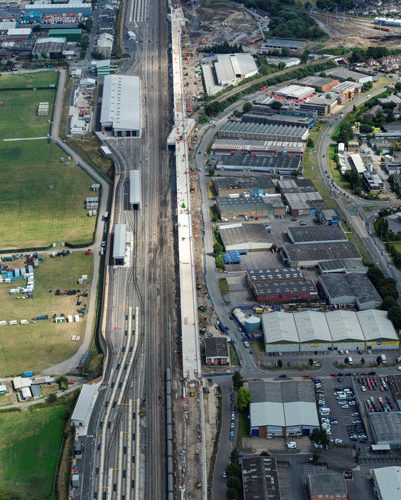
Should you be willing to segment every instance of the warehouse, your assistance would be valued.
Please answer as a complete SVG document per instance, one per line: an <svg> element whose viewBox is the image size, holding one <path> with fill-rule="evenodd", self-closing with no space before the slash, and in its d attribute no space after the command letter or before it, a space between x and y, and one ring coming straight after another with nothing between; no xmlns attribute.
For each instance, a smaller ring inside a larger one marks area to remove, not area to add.
<svg viewBox="0 0 401 500"><path fill-rule="evenodd" d="M332 92L324 95L315 95L309 98L304 102L300 103L299 106L300 110L307 111L312 111L317 112L318 116L322 117L333 113L338 104L338 95Z"/></svg>
<svg viewBox="0 0 401 500"><path fill-rule="evenodd" d="M308 98L313 96L315 92L314 87L309 87L293 84L291 85L285 86L275 92L274 95L276 99L297 102L303 102Z"/></svg>
<svg viewBox="0 0 401 500"><path fill-rule="evenodd" d="M306 244L302 245L286 244L281 248L281 254L284 263L292 267L316 267L320 262L333 260L333 256L340 254L343 260L362 260L355 246L351 242L347 241L347 242L326 243Z"/></svg>
<svg viewBox="0 0 401 500"><path fill-rule="evenodd" d="M66 38L50 37L45 38L38 38L35 43L32 53L33 56L38 59L57 59L63 57L63 52L65 48L66 44Z"/></svg>
<svg viewBox="0 0 401 500"><path fill-rule="evenodd" d="M268 456L254 456L247 458L243 458L241 464L242 470L243 500L280 500L280 493L279 484L276 461L275 458Z"/></svg>
<svg viewBox="0 0 401 500"><path fill-rule="evenodd" d="M254 155L244 154L232 154L230 155L219 156L216 165L216 169L220 171L241 171L246 172L251 171L260 172L268 174L291 175L293 172L302 173L302 164L300 156L292 156L284 154L269 155L261 154Z"/></svg>
<svg viewBox="0 0 401 500"><path fill-rule="evenodd" d="M382 300L373 284L365 274L358 273L344 274L334 273L332 274L324 274L319 279L319 284L327 299L330 305L353 305L359 310L375 309L381 306Z"/></svg>
<svg viewBox="0 0 401 500"><path fill-rule="evenodd" d="M258 303L277 304L300 303L310 303L319 301L319 294L313 282L309 280L303 280L305 281L287 282L267 282L257 283L252 286L254 294Z"/></svg>
<svg viewBox="0 0 401 500"><path fill-rule="evenodd" d="M272 246L272 242L265 224L255 223L244 224L240 223L234 223L236 224L220 225L218 227L220 236L226 252L238 251L246 253L250 251L260 251L269 250Z"/></svg>
<svg viewBox="0 0 401 500"><path fill-rule="evenodd" d="M308 76L298 81L298 84L305 86L313 87L316 91L321 92L328 92L335 86L340 82L338 80L325 77L315 76Z"/></svg>
<svg viewBox="0 0 401 500"><path fill-rule="evenodd" d="M257 380L248 383L252 398L250 406L250 432L251 436L262 438L298 436L309 436L313 430L319 428L319 422L316 405L314 387L311 381L291 381L280 382Z"/></svg>
<svg viewBox="0 0 401 500"><path fill-rule="evenodd" d="M88 425L92 410L96 400L98 391L98 386L94 385L84 384L81 391L75 406L73 413L71 417L71 422L74 427L81 430L85 432ZM82 435L86 435L81 432L80 433Z"/></svg>
<svg viewBox="0 0 401 500"><path fill-rule="evenodd" d="M111 130L114 136L128 136L137 137L141 136L142 122L141 95L141 85L140 80L137 76L117 75L106 75L104 82L100 121L103 130Z"/></svg>
<svg viewBox="0 0 401 500"><path fill-rule="evenodd" d="M234 195L262 196L268 194L275 194L275 187L270 177L266 176L248 176L244 177L217 177L213 178L213 185L218 196L221 197L228 197Z"/></svg>
<svg viewBox="0 0 401 500"><path fill-rule="evenodd" d="M284 352L341 350L374 349L399 349L399 340L397 334L392 324L387 318L387 311L373 310L355 312L351 311L338 310L329 312L307 311L294 313L278 312L262 314L262 323L266 352Z"/></svg>
<svg viewBox="0 0 401 500"><path fill-rule="evenodd" d="M126 224L115 224L114 229L114 236L113 251L113 255L112 253L114 265L125 265L126 241Z"/></svg>
<svg viewBox="0 0 401 500"><path fill-rule="evenodd" d="M285 209L284 205L280 199L257 196L253 197L244 197L232 198L228 197L222 198L217 198L216 202L216 206L222 220L227 221L238 217L251 218L282 216L285 214Z"/></svg>
<svg viewBox="0 0 401 500"><path fill-rule="evenodd" d="M73 14L87 18L91 16L92 10L91 3L73 2L56 4L58 3L51 3L43 1L38 1L32 4L26 4L22 10L22 19L26 21L31 21L40 22L45 15L66 15Z"/></svg>
<svg viewBox="0 0 401 500"><path fill-rule="evenodd" d="M50 37L57 37L66 38L68 42L75 42L79 43L81 41L82 35L82 29L50 29L48 33L49 38Z"/></svg>
<svg viewBox="0 0 401 500"><path fill-rule="evenodd" d="M325 71L326 74L335 78L341 81L352 80L355 82L362 84L370 82L373 82L373 76L358 72L352 71L345 67L340 66Z"/></svg>
<svg viewBox="0 0 401 500"><path fill-rule="evenodd" d="M390 411L392 412L374 412L368 414L369 422L374 442L379 445L389 445L395 448L401 448L401 412Z"/></svg>
<svg viewBox="0 0 401 500"><path fill-rule="evenodd" d="M140 170L131 170L129 173L129 180L130 184L129 189L129 200L130 208L134 210L141 210L142 196L141 174Z"/></svg>
<svg viewBox="0 0 401 500"><path fill-rule="evenodd" d="M351 311L339 310L326 313L326 318L333 342L333 347L338 350L361 350L365 348L365 338L356 313Z"/></svg>
<svg viewBox="0 0 401 500"><path fill-rule="evenodd" d="M323 472L308 474L308 487L310 500L348 500L347 486L343 473L331 471L332 472Z"/></svg>
<svg viewBox="0 0 401 500"><path fill-rule="evenodd" d="M284 125L305 127L309 128L313 127L316 122L314 119L306 116L299 116L280 114L270 114L258 111L254 107L250 112L245 114L242 118L242 122L247 123L272 124L279 124Z"/></svg>
<svg viewBox="0 0 401 500"><path fill-rule="evenodd" d="M230 363L228 344L226 337L212 337L205 339L205 357L207 365L226 365Z"/></svg>
<svg viewBox="0 0 401 500"><path fill-rule="evenodd" d="M372 469L372 476L374 492L378 500L393 500L401 497L401 466L387 466L389 467L384 467Z"/></svg>
<svg viewBox="0 0 401 500"><path fill-rule="evenodd" d="M211 149L214 154L225 154L229 153L233 154L240 153L247 153L248 155L264 153L265 154L281 156L298 157L302 157L306 147L306 143L302 141L295 142L291 141L276 140L264 141L255 141L251 140L243 141L237 141L230 139L218 139L213 144Z"/></svg>
<svg viewBox="0 0 401 500"><path fill-rule="evenodd" d="M234 85L240 82L242 79L252 77L258 73L258 69L252 54L238 53L236 54L217 54L213 59L210 64L202 64L201 66L203 74L204 83L207 94L212 95L228 85Z"/></svg>
<svg viewBox="0 0 401 500"><path fill-rule="evenodd" d="M339 226L317 225L313 225L311 226L299 226L289 227L287 230L288 237L292 243L297 245L317 243L328 242L341 242L348 241L346 236L343 231Z"/></svg>
<svg viewBox="0 0 401 500"><path fill-rule="evenodd" d="M318 215L320 223L327 225L333 226L337 226L339 224L340 220L340 219L337 213L334 209L323 209L319 211Z"/></svg>
<svg viewBox="0 0 401 500"><path fill-rule="evenodd" d="M297 142L306 141L310 132L307 127L303 127L277 124L267 125L254 123L236 122L227 122L219 129L217 134L219 138L247 140L277 140Z"/></svg>
<svg viewBox="0 0 401 500"><path fill-rule="evenodd" d="M369 268L363 264L362 261L352 260L347 260L339 259L337 260L332 260L320 262L318 266L320 274L335 273L343 273L347 274L354 273L359 273L366 274Z"/></svg>
<svg viewBox="0 0 401 500"><path fill-rule="evenodd" d="M279 49L286 49L292 51L301 51L304 47L306 43L304 40L287 39L281 38L269 38L271 39L266 39L260 51L260 53L268 52L272 50Z"/></svg>
<svg viewBox="0 0 401 500"><path fill-rule="evenodd" d="M359 311L357 314L358 319L364 334L367 349L376 349L380 350L389 349L397 349L400 343L398 335L394 328L392 322L388 319L386 311L373 309L369 310Z"/></svg>
<svg viewBox="0 0 401 500"><path fill-rule="evenodd" d="M328 351L332 346L332 337L324 314L316 311L304 311L293 315L299 339L299 351Z"/></svg>
<svg viewBox="0 0 401 500"><path fill-rule="evenodd" d="M315 216L318 210L326 206L324 201L318 191L311 192L285 193L284 200L289 209L292 216L310 215Z"/></svg>
<svg viewBox="0 0 401 500"><path fill-rule="evenodd" d="M261 283L289 282L304 281L304 277L301 270L296 268L270 268L266 269L253 269L247 271L247 276L248 282L250 286Z"/></svg>

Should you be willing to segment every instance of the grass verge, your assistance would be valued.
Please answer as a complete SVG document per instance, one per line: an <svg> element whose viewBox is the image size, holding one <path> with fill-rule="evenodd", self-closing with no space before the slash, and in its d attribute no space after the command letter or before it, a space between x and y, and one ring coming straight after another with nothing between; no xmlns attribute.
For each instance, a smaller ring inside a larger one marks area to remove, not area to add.
<svg viewBox="0 0 401 500"><path fill-rule="evenodd" d="M242 445L242 438L247 437L249 437L250 431L250 425L249 421L248 414L247 412L239 412L238 427L238 439L237 437L238 446L241 447Z"/></svg>
<svg viewBox="0 0 401 500"><path fill-rule="evenodd" d="M229 347L229 353L231 366L237 366L240 364L238 356L236 351L234 347L230 344Z"/></svg>

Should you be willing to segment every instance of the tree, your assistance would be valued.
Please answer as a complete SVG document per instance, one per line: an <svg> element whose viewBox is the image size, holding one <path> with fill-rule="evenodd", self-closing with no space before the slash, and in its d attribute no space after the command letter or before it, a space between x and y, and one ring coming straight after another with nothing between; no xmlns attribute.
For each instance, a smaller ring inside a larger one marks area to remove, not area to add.
<svg viewBox="0 0 401 500"><path fill-rule="evenodd" d="M281 368L283 363L282 364L282 360L279 359L277 362L277 366L280 368Z"/></svg>
<svg viewBox="0 0 401 500"><path fill-rule="evenodd" d="M344 361L347 366L349 363L349 359L347 356Z"/></svg>
<svg viewBox="0 0 401 500"><path fill-rule="evenodd" d="M57 399L57 397L55 393L52 393L48 395L46 399L48 403L54 403Z"/></svg>
<svg viewBox="0 0 401 500"><path fill-rule="evenodd" d="M397 304L398 305L393 306L388 312L388 319L390 319L397 330L401 329L401 306Z"/></svg>
<svg viewBox="0 0 401 500"><path fill-rule="evenodd" d="M313 360L311 357L308 362L309 364L309 366L313 366Z"/></svg>
<svg viewBox="0 0 401 500"><path fill-rule="evenodd" d="M237 407L239 411L243 411L247 409L252 401L252 396L249 390L243 387L242 387L238 390L237 401Z"/></svg>
<svg viewBox="0 0 401 500"><path fill-rule="evenodd" d="M244 102L243 109L242 107L244 113L246 113L252 110L253 107L251 103L250 102L246 102L245 104Z"/></svg>
<svg viewBox="0 0 401 500"><path fill-rule="evenodd" d="M320 428L315 428L317 429L313 429L310 438L311 441L317 444L326 445L330 443L329 438L326 431L325 430Z"/></svg>
<svg viewBox="0 0 401 500"><path fill-rule="evenodd" d="M379 269L376 265L372 264L373 265L370 265L368 270L367 275L373 284L376 288L380 287L383 283L385 279L385 277L383 273L380 268Z"/></svg>
<svg viewBox="0 0 401 500"><path fill-rule="evenodd" d="M307 147L314 147L314 141L310 138L308 138L307 141Z"/></svg>
<svg viewBox="0 0 401 500"><path fill-rule="evenodd" d="M32 32L35 33L36 33L40 32L42 28L41 28L40 24L35 24L32 28Z"/></svg>
<svg viewBox="0 0 401 500"><path fill-rule="evenodd" d="M280 110L283 105L280 101L274 100L276 101L273 101L270 105L270 107L274 110Z"/></svg>
<svg viewBox="0 0 401 500"><path fill-rule="evenodd" d="M397 304L397 300L393 297L391 296L387 296L383 298L383 302L382 305L383 309L388 311L389 310L394 306Z"/></svg>
<svg viewBox="0 0 401 500"><path fill-rule="evenodd" d="M393 299L397 299L399 295L398 291L395 285L393 284L383 284L378 290L378 291L382 298L387 297L392 297Z"/></svg>
<svg viewBox="0 0 401 500"><path fill-rule="evenodd" d="M234 389L238 389L242 386L243 380L243 378L238 370L236 370L233 375L232 378Z"/></svg>
<svg viewBox="0 0 401 500"><path fill-rule="evenodd" d="M360 362L363 366L365 363L365 359L362 357L360 361Z"/></svg>
<svg viewBox="0 0 401 500"><path fill-rule="evenodd" d="M376 359L377 365L380 365L382 362L381 356L379 354Z"/></svg>

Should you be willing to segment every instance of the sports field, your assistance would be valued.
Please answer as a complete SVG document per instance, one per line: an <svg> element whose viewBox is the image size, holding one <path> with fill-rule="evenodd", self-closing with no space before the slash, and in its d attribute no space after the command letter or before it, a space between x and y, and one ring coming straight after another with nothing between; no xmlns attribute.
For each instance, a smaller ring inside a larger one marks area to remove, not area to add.
<svg viewBox="0 0 401 500"><path fill-rule="evenodd" d="M66 411L71 405L71 398L61 402L57 402L52 405L40 405L23 412L16 411L8 412L0 412L0 498L43 499L55 498L52 495L53 482L56 471L58 456L62 442L63 434L66 423L65 419Z"/></svg>
<svg viewBox="0 0 401 500"><path fill-rule="evenodd" d="M82 292L86 289L90 291L93 268L93 257L84 255L83 251L72 252L69 256L52 258L44 254L45 260L35 271L35 290L33 299L17 299L9 293L9 289L24 284L23 280L10 284L0 283L0 320L18 320L25 319L29 320L40 315L47 315L51 318L54 314L75 315L77 310L76 296L61 295L55 296L55 290L78 289ZM0 327L0 376L11 376L27 370L38 371L70 357L75 353L82 341L86 322L82 317L79 323L70 323L56 324L51 321L38 321L34 324L25 325L5 326ZM88 275L89 285L78 285L77 280L83 274ZM71 335L81 335L80 342L71 341ZM14 267L20 267L23 262L14 262ZM81 299L83 303L88 303L89 296Z"/></svg>
<svg viewBox="0 0 401 500"><path fill-rule="evenodd" d="M93 180L76 165L62 162L61 158L66 159L66 155L55 145L46 141L25 141L23 142L0 142L0 248L5 249L47 246L54 242L84 243L91 241L95 225L95 217L88 217L84 205L85 197L94 194L89 190Z"/></svg>
<svg viewBox="0 0 401 500"><path fill-rule="evenodd" d="M58 74L54 71L41 71L38 72L18 74L12 73L0 73L0 89L21 89L43 87L51 87L56 86Z"/></svg>

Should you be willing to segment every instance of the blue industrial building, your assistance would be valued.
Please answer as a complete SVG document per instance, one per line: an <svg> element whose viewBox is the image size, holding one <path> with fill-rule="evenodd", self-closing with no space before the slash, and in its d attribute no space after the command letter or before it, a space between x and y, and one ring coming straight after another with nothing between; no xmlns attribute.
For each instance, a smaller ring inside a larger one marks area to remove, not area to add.
<svg viewBox="0 0 401 500"><path fill-rule="evenodd" d="M92 12L91 3L86 3L78 2L63 4L55 4L40 2L26 5L22 13L22 20L27 21L40 22L44 15L56 15L73 14L80 15L84 17L90 17Z"/></svg>

